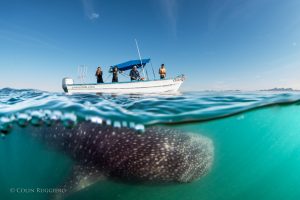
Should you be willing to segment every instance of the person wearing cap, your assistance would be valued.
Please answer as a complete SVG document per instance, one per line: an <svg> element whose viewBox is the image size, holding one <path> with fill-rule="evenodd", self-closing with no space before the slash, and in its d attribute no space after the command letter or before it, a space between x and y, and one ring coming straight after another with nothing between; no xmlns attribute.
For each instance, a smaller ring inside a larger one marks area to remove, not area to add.
<svg viewBox="0 0 300 200"><path fill-rule="evenodd" d="M136 66L134 66L131 70L129 76L130 74L131 81L140 80L141 80L141 78Z"/></svg>

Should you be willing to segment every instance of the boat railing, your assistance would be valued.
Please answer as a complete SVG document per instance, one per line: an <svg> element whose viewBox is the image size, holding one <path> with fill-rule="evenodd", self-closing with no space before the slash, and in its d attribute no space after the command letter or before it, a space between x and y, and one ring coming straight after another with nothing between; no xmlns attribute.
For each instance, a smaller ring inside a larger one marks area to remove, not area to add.
<svg viewBox="0 0 300 200"><path fill-rule="evenodd" d="M182 74L177 76L173 79L176 81L184 81L185 80L185 76L186 75Z"/></svg>

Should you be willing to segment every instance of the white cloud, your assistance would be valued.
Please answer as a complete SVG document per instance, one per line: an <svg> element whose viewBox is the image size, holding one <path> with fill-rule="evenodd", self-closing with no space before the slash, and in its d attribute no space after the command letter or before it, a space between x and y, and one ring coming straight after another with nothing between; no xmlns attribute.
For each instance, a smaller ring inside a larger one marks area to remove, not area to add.
<svg viewBox="0 0 300 200"><path fill-rule="evenodd" d="M89 16L89 17L91 20L99 18L99 14L97 13L91 13Z"/></svg>
<svg viewBox="0 0 300 200"><path fill-rule="evenodd" d="M23 29L17 28L19 29L12 29L4 30L0 30L0 39L3 39L8 41L25 45L35 45L44 47L49 48L53 48L57 49L57 47L52 43L54 42L50 40L44 36L35 32L31 31L26 31L26 33Z"/></svg>
<svg viewBox="0 0 300 200"><path fill-rule="evenodd" d="M178 16L177 12L178 8L178 4L177 0L160 0L162 7L163 10L166 14L166 16L170 24L173 34L176 35L177 29L177 16Z"/></svg>
<svg viewBox="0 0 300 200"><path fill-rule="evenodd" d="M95 20L99 18L99 16L100 16L98 12L97 13L94 7L93 1L91 0L82 0L83 7L85 15L91 20Z"/></svg>

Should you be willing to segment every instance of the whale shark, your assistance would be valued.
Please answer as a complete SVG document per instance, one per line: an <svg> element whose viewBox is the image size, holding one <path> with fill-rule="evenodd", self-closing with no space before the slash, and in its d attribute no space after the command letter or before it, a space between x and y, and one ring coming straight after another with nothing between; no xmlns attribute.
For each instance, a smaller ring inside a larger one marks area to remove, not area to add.
<svg viewBox="0 0 300 200"><path fill-rule="evenodd" d="M46 143L49 148L62 152L71 158L75 164L68 178L59 186L67 191L65 195L70 194L85 188L101 180L109 179L132 183L146 183L150 184L187 183L195 181L208 173L212 166L214 154L214 147L211 139L199 134L185 133L176 129L160 126L147 127L144 131L126 126L115 126L104 123L96 123L89 121L82 121L71 127L67 127L60 123L56 123L50 126L43 125L32 128L30 134Z"/></svg>

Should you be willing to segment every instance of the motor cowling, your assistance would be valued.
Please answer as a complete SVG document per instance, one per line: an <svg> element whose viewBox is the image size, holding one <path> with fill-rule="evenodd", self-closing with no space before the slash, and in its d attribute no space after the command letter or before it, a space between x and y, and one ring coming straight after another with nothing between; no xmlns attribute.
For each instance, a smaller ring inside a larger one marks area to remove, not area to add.
<svg viewBox="0 0 300 200"><path fill-rule="evenodd" d="M68 92L67 85L71 85L75 83L74 82L73 79L69 78L65 77L67 78L63 78L62 83L62 87L65 92Z"/></svg>

